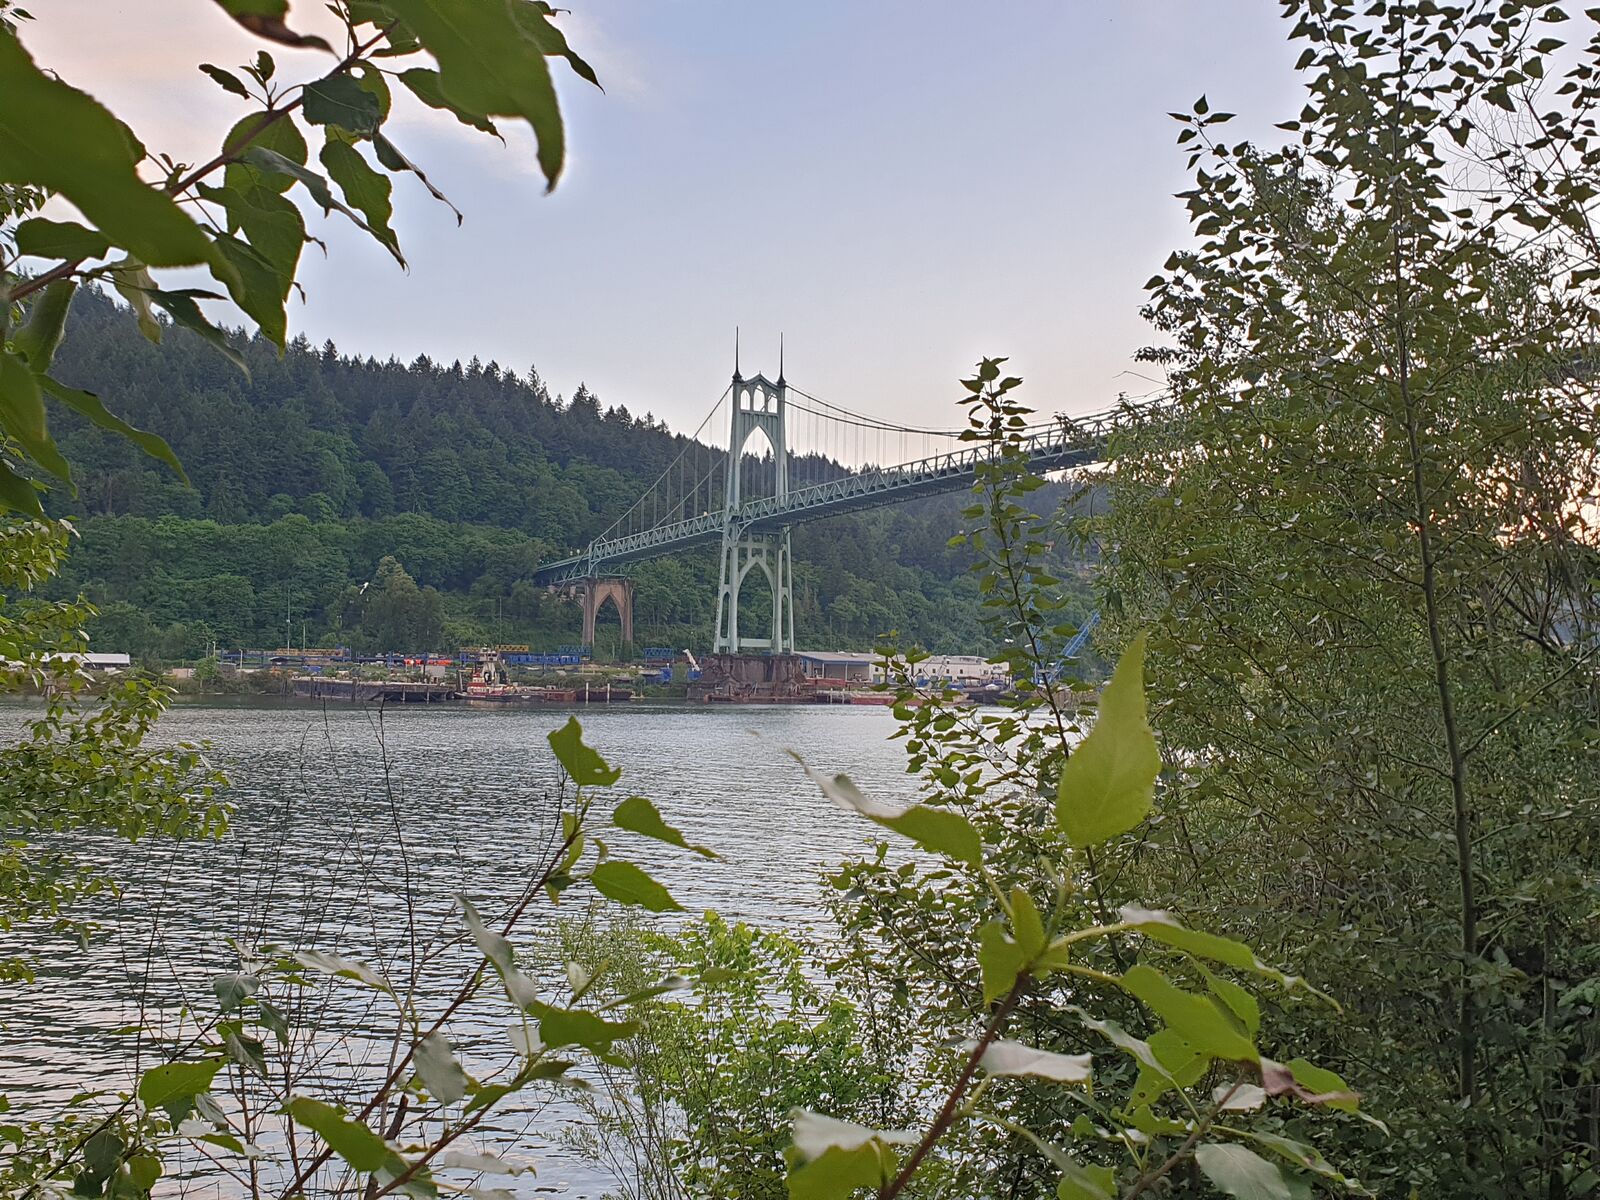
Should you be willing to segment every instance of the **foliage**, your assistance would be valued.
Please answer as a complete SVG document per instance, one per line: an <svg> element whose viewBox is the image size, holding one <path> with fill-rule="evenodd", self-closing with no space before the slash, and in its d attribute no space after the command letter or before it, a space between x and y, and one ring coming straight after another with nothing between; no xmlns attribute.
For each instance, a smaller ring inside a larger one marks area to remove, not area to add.
<svg viewBox="0 0 1600 1200"><path fill-rule="evenodd" d="M0 354L0 507L42 516L38 492L45 477L72 488L72 471L49 432L45 396L181 469L166 443L129 427L90 393L69 387L48 374L79 285L109 283L129 302L146 337L159 342L168 326L156 313L204 339L243 371L248 364L224 333L205 317L198 302L231 299L281 352L287 340L286 305L309 234L301 208L289 195L297 187L325 214L338 213L374 237L404 267L405 261L392 226L392 175L411 174L441 202L445 198L385 134L394 80L429 106L452 112L465 124L498 136L496 116L525 121L537 136L539 168L553 188L564 162L564 135L548 57L562 58L580 78L596 83L593 71L568 45L549 5L528 0L443 5L439 0L345 0L330 6L345 35L344 52L288 26L288 0L216 0L247 31L271 42L326 51L335 63L322 77L286 84L267 50L236 71L207 63L199 68L224 91L261 105L228 130L215 157L194 167L146 151L130 129L91 96L38 66L12 23L0 22L0 76L8 101L0 120L0 180L8 222L0 239ZM161 268L202 267L226 293L167 284ZM47 195L70 203L90 224L27 215ZM307 132L321 140L317 169L308 164ZM19 259L54 263L32 275L18 272ZM154 184L139 175L147 163L161 174Z"/></svg>
<svg viewBox="0 0 1600 1200"><path fill-rule="evenodd" d="M31 921L51 921L55 930L82 938L90 928L72 914L74 901L113 885L108 874L79 853L84 834L104 832L131 842L150 837L214 836L226 826L226 810L216 790L225 781L194 745L148 748L143 741L167 704L167 693L153 681L136 675L97 681L80 663L85 646L82 628L94 610L85 604L37 602L28 594L46 582L59 566L72 530L58 522L0 520L0 685L0 692L29 687L46 693L42 709L16 712L19 736L0 747L0 825L6 840L0 844L0 931ZM27 974L25 958L0 959L0 975Z"/></svg>
<svg viewBox="0 0 1600 1200"><path fill-rule="evenodd" d="M972 438L990 448L968 516L993 637L1006 647L1018 678L1037 681L1007 713L975 715L943 695L902 687L897 710L923 800L906 810L864 796L847 778L815 776L827 796L910 839L923 853L898 862L881 842L874 858L846 863L833 878L844 941L837 964L857 972L857 987L905 1006L896 1054L908 1067L901 1097L915 1119L902 1129L863 1126L829 1110L796 1112L788 1184L791 1197L842 1197L868 1186L883 1200L903 1194L980 1194L1000 1187L1013 1196L1132 1197L1204 1178L1228 1195L1304 1195L1314 1180L1355 1187L1306 1142L1308 1105L1356 1113L1356 1097L1337 1076L1293 1055L1263 1019L1263 1000L1324 1002L1305 982L1266 965L1242 943L1193 928L1172 912L1146 908L1095 856L1139 852L1161 765L1143 701L1143 642L1130 645L1106 688L1092 730L1079 741L1074 687L1058 673L1060 648L1077 631L1062 616L1056 581L1043 563L1051 527L1021 502L1037 486L1021 444L1026 412L1011 395L1021 379L1001 376L1001 360L985 360L970 381Z"/></svg>
<svg viewBox="0 0 1600 1200"><path fill-rule="evenodd" d="M1142 886L1188 897L1199 915L1331 985L1349 1008L1335 1023L1314 1009L1286 1016L1300 1038L1335 1065L1373 1079L1392 1142L1346 1127L1337 1153L1390 1195L1592 1195L1600 1166L1592 1002L1600 879L1594 869L1600 787L1595 420L1592 374L1597 268L1588 206L1599 158L1587 131L1600 45L1563 38L1567 17L1557 6L1397 3L1366 11L1308 3L1286 5L1310 97L1282 150L1227 143L1206 101L1179 117L1195 184L1185 195L1198 239L1151 281L1150 316L1167 344L1148 353L1170 371L1171 405L1145 415L1114 449L1111 510L1095 529L1107 553L1104 585L1113 637L1150 629L1158 728L1179 770L1152 826L1150 850L1117 867Z"/></svg>
<svg viewBox="0 0 1600 1200"><path fill-rule="evenodd" d="M628 924L601 926L594 919L562 928L564 952L590 971L606 965L608 990L622 992L670 972L684 976L693 995L665 997L642 1014L638 1031L620 1046L624 1066L603 1068L601 1093L583 1102L591 1123L569 1134L569 1141L589 1159L611 1168L623 1196L638 1200L689 1195L754 1199L783 1196L788 1115L792 1109L826 1106L852 1119L878 1125L893 1124L903 1116L896 1101L901 1064L877 1058L892 1042L893 1005L858 1007L840 990L812 977L815 950L784 934L730 923L711 913L672 934Z"/></svg>
<svg viewBox="0 0 1600 1200"><path fill-rule="evenodd" d="M83 1097L111 1103L92 1117L69 1112L60 1122L0 1128L21 1149L0 1163L0 1193L30 1200L70 1186L77 1195L145 1196L160 1177L197 1172L202 1178L243 1180L252 1196L336 1195L355 1185L374 1199L389 1195L490 1194L458 1178L524 1174L528 1165L479 1145L487 1121L537 1094L568 1090L575 1068L616 1061L616 1046L640 1029L636 1009L682 981L613 989L603 964L590 971L574 963L531 973L509 939L528 925L534 904L595 881L598 871L619 862L595 835L609 831L596 807L621 774L587 745L575 719L547 739L563 773L560 791L546 798L533 848L537 860L518 893L492 920L462 896L460 930L432 943L408 919L377 966L333 950L238 943L239 967L212 980L212 1003L185 1014L184 1028L167 1032L161 1057L126 1094ZM457 1045L454 1021L487 1002L511 1017L504 1045ZM336 1047L377 1038L389 1051L347 1073L326 1070Z"/></svg>

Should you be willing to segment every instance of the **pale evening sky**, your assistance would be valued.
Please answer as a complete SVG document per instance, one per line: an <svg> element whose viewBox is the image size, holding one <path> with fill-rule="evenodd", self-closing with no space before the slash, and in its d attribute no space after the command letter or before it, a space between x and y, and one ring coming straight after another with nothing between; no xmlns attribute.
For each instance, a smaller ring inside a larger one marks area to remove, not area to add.
<svg viewBox="0 0 1600 1200"><path fill-rule="evenodd" d="M1150 338L1138 315L1143 283L1188 233L1177 192L1186 180L1170 117L1204 91L1215 108L1239 113L1234 136L1267 137L1302 104L1284 24L1269 0L1012 0L982 5L944 0L569 0L568 37L597 69L606 94L558 71L572 151L556 193L543 196L529 131L503 120L509 147L407 103L390 134L467 215L462 228L409 177L396 180L397 225L410 273L337 217L308 221L330 254L309 247L301 275L308 301L291 301L291 330L365 354L536 364L552 389L568 394L583 380L603 398L691 430L720 393L732 368L733 327L742 326L745 369L775 371L779 331L786 334L788 378L813 393L879 416L943 425L952 414L958 379L981 354L1008 354L1028 383L1023 396L1042 411L1086 412L1149 389L1131 355ZM194 70L196 61L240 64L262 46L205 0L36 0L22 39L39 60L110 104L152 149L201 161L245 108ZM282 77L310 79L327 57L274 47ZM299 24L319 27L318 4L297 0Z"/></svg>

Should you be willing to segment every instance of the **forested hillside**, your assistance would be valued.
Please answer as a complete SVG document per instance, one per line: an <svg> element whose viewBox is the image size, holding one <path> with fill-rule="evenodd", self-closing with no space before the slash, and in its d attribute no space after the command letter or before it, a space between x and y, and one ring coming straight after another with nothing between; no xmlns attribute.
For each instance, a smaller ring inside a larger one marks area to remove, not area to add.
<svg viewBox="0 0 1600 1200"><path fill-rule="evenodd" d="M80 422L58 418L54 433L77 472L78 494L53 493L52 510L75 519L82 538L57 586L65 595L83 590L102 608L95 645L154 658L191 659L213 642L225 647L282 645L285 637L377 649L449 649L493 639L553 646L578 640L577 609L527 582L539 562L595 537L680 452L684 440L653 419L608 406L582 386L570 399L551 394L532 367L523 372L491 363L380 362L297 341L282 358L260 339L240 345L251 371L248 378L185 330L168 328L160 346L151 345L111 300L88 294L78 300L57 364L64 382L99 393L114 411L169 440L186 468L191 486L122 439ZM795 533L797 633L802 646L864 647L887 630L945 652L975 648L977 593L965 577L965 554L946 548L964 498L957 496L800 527ZM638 566L637 636L642 644L705 646L713 617L715 556L704 551Z"/></svg>

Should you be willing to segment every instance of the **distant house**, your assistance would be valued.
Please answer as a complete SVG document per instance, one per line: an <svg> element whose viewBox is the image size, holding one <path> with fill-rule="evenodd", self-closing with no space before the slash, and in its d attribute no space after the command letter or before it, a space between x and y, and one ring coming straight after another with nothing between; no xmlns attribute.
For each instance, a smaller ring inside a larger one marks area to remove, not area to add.
<svg viewBox="0 0 1600 1200"><path fill-rule="evenodd" d="M131 665L131 658L129 654L117 652L112 653L90 652L81 656L81 661L92 670L113 672L128 669Z"/></svg>

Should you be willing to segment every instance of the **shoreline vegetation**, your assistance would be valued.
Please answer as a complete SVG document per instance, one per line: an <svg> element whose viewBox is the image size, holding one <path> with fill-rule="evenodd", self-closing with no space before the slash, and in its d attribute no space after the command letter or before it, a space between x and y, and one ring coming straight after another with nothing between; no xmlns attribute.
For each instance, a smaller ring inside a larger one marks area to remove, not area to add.
<svg viewBox="0 0 1600 1200"><path fill-rule="evenodd" d="M350 647L571 643L572 610L528 581L540 562L604 529L682 441L659 423L496 365L363 359L288 333L311 217L350 222L404 266L394 220L398 182L455 207L398 144L405 105L451 117L459 135L532 138L538 175L554 189L567 156L561 95L600 83L565 12L534 0L333 0L317 32L304 0L210 0L256 51L246 64L193 63L220 91L215 155L191 166L147 150L83 79L33 58L27 11L0 3L0 687L47 692L0 752L0 979L23 998L41 967L29 936L76 946L120 934L89 919L139 854L161 851L167 888L216 883L244 902L196 988L146 940L117 942L123 976L47 966L87 1006L126 1003L138 1062L125 1080L93 1078L56 1114L0 1115L0 1200L147 1200L199 1185L242 1200L520 1200L545 1188L517 1130L561 1137L611 1174L614 1200L906 1200L1003 1195L1009 1200L1600 1199L1600 393L1589 365L1600 342L1600 9L1575 16L1551 1L1283 0L1303 108L1251 139L1205 94L1173 114L1189 234L1144 285L1158 400L1124 407L1102 463L1054 484L1030 470L1027 394L1007 358L987 357L950 389L977 477L971 493L795 531L795 619L803 644L881 646L904 777L852 779L837 745L786 758L853 844L817 884L829 935L815 940L687 912L686 872L718 869L716 778L761 779L760 749L724 737L686 777L698 803L668 814L564 711L542 734L550 769L505 785L520 825L448 896L428 868L449 845L444 784L413 833L383 740L330 794L359 820L290 896L278 872L300 781L269 797L216 769L204 746L152 738L173 690L143 671L93 676L87 645L120 642L139 661L198 661L197 686L222 686L216 644ZM709 641L710 556L641 566L639 625L658 648ZM1015 686L994 708L917 689L924 651L982 649ZM802 835L759 807L740 819L768 856ZM185 853L218 839L231 860L218 881L195 879ZM1104 686L1072 674L1092 612ZM251 327L218 328L203 307L227 296ZM289 936L268 936L263 905L294 917ZM434 760L476 766L432 737ZM273 838L239 837L278 812Z"/></svg>

